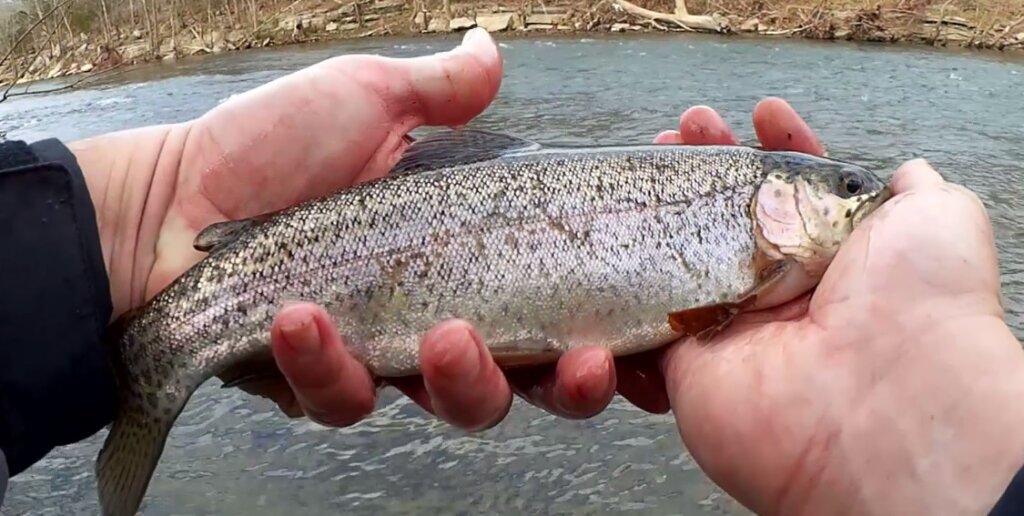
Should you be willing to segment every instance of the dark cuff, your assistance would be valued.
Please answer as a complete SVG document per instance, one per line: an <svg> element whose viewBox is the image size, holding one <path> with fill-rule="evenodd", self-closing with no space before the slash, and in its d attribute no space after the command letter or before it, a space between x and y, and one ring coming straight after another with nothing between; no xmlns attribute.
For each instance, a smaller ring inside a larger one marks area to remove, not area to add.
<svg viewBox="0 0 1024 516"><path fill-rule="evenodd" d="M1015 516L1024 515L1024 468L1021 468L1013 478L1005 491L1003 495L989 514L989 516Z"/></svg>
<svg viewBox="0 0 1024 516"><path fill-rule="evenodd" d="M2 449L0 449L0 509L2 509L8 482L9 474L5 457Z"/></svg>
<svg viewBox="0 0 1024 516"><path fill-rule="evenodd" d="M0 141L0 286L0 404L0 446L4 451L10 475L16 475L49 453L54 447L76 442L91 436L111 421L115 408L115 389L102 338L112 311L108 280L103 260L94 208L81 170L72 152L58 141L50 139L30 145L14 141Z"/></svg>

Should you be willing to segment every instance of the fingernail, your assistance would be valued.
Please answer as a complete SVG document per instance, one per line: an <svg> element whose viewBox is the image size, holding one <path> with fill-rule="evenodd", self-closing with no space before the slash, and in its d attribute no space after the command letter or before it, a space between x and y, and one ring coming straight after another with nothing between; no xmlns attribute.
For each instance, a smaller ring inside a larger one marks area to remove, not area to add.
<svg viewBox="0 0 1024 516"><path fill-rule="evenodd" d="M490 36L486 30L480 27L476 27L469 30L464 36L461 45L467 47L485 43Z"/></svg>
<svg viewBox="0 0 1024 516"><path fill-rule="evenodd" d="M437 342L435 346L440 347L437 366L441 373L447 376L462 376L473 378L479 373L481 361L479 348L474 352L466 352L466 345L471 344L477 347L469 331L464 327L453 325L441 330L436 337Z"/></svg>
<svg viewBox="0 0 1024 516"><path fill-rule="evenodd" d="M286 323L282 324L281 331L282 339L291 349L300 354L311 354L319 351L321 345L317 326L312 315L308 313L303 313L295 315L291 320Z"/></svg>

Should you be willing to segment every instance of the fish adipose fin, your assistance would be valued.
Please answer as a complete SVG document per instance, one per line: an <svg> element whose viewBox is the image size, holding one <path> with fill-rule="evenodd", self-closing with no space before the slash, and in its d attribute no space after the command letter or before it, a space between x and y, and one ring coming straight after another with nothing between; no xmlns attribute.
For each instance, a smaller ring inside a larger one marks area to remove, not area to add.
<svg viewBox="0 0 1024 516"><path fill-rule="evenodd" d="M194 249L203 252L211 252L235 241L250 228L270 218L273 214L269 213L245 219L224 221L211 224L198 233L193 242Z"/></svg>
<svg viewBox="0 0 1024 516"><path fill-rule="evenodd" d="M473 129L448 129L433 133L413 142L389 173L390 176L409 175L454 166L465 165L493 160L514 152L521 152L540 149L540 145L534 142L498 133Z"/></svg>

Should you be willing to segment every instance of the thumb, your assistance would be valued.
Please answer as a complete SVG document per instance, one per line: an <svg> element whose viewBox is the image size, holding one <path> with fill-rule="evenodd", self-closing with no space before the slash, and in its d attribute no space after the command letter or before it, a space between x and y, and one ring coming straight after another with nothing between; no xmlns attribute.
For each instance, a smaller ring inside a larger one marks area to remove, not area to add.
<svg viewBox="0 0 1024 516"><path fill-rule="evenodd" d="M944 181L938 172L924 159L915 159L906 162L897 169L892 178L892 186L893 192L897 195L914 190L920 190L941 185Z"/></svg>
<svg viewBox="0 0 1024 516"><path fill-rule="evenodd" d="M938 173L922 160L913 160L902 165L893 176L892 187L896 195L865 220L842 247L823 278L810 309L817 310L833 302L840 311L849 311L851 296L890 310L901 310L903 315L913 311L932 311L937 303L954 306L960 312L985 313L999 312L999 271L993 229L985 207L977 195L962 186L945 182Z"/></svg>
<svg viewBox="0 0 1024 516"><path fill-rule="evenodd" d="M497 95L503 71L503 61L493 40L485 29L475 28L466 33L460 45L454 49L430 55L399 58L374 55L349 55L337 57L324 62L319 65L339 76L358 82L362 93L369 93L368 97L375 97L387 118L383 121L402 134L420 126L454 126L466 124L484 110ZM319 73L315 66L296 75Z"/></svg>
<svg viewBox="0 0 1024 516"><path fill-rule="evenodd" d="M382 92L386 104L394 107L392 114L399 125L409 125L408 130L420 125L452 126L465 124L482 112L493 101L499 89L503 70L503 61L493 40L487 31L481 28L475 28L466 33L461 44L455 49L437 54L409 59L388 59L386 64L397 68L397 73L392 75L397 81L377 90Z"/></svg>

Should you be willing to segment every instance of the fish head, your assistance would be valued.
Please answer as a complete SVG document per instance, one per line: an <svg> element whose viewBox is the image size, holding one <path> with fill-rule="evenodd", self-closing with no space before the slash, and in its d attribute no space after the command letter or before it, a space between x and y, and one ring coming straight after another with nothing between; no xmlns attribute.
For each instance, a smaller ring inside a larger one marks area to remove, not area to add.
<svg viewBox="0 0 1024 516"><path fill-rule="evenodd" d="M867 216L892 196L889 186L875 174L860 166L827 158L792 152L770 152L764 154L765 176L754 197L752 209L759 251L765 255L766 263L789 260L799 264L805 277L804 283L817 283L842 244Z"/></svg>

